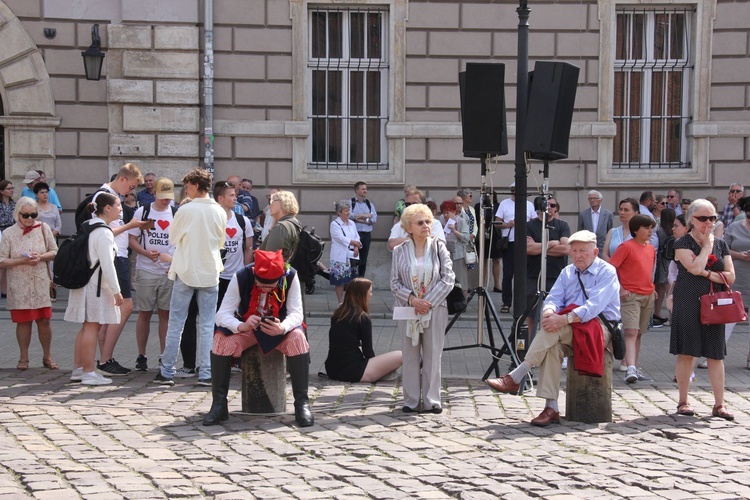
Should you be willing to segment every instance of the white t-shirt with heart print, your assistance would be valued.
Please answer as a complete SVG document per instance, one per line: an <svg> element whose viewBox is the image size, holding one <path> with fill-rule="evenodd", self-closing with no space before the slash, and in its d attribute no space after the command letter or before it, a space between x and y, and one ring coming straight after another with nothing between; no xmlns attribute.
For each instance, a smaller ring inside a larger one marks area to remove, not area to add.
<svg viewBox="0 0 750 500"><path fill-rule="evenodd" d="M173 220L172 208L168 207L165 211L158 211L155 206L152 206L147 218L155 220L154 229L143 231L143 235L141 239L141 246L148 251L152 250L156 250L160 253L174 254L174 247L170 244L169 237L169 228ZM145 256L138 254L136 257L136 269L146 271L155 274L161 274L166 273L170 264L158 261L155 262ZM139 207L134 214L134 219L141 220L143 215L144 207ZM127 234L137 236L141 235L141 230L137 229L130 229Z"/></svg>
<svg viewBox="0 0 750 500"><path fill-rule="evenodd" d="M226 229L226 238L225 242L226 258L224 265L224 269L220 274L220 278L226 280L231 280L234 275L244 267L244 255L242 245L242 238L243 232L236 219L238 214L230 211L230 218L227 222ZM245 220L245 238L253 237L253 228L250 221L247 217L242 216ZM248 245L253 244L248 241Z"/></svg>

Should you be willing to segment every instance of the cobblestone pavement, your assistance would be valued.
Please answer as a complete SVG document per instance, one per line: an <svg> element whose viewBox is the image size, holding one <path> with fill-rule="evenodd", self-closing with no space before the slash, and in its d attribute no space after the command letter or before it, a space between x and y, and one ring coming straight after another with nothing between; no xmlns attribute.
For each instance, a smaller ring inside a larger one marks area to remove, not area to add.
<svg viewBox="0 0 750 500"><path fill-rule="evenodd" d="M444 355L444 414L403 414L399 380L370 385L340 383L310 375L316 425L302 430L294 425L290 393L286 414L266 416L240 414L239 377L233 377L229 421L223 426L203 427L200 420L210 405L210 391L186 379L167 389L150 384L156 370L118 378L112 386L88 387L68 383L75 327L55 319L53 352L64 369L55 372L40 368L41 355L36 338L32 342L32 368L25 372L14 370L18 351L8 313L0 313L0 411L0 496L51 498L348 498L580 498L591 497L750 498L750 405L747 388L750 372L744 367L748 343L748 324L738 326L731 341L727 367L727 405L737 415L734 423L710 417L713 399L705 370L700 370L690 399L699 416L676 417L677 389L671 378L673 358L667 353L668 328L650 331L643 339L643 369L653 380L627 386L615 372L612 424L563 423L540 429L527 424L543 407L542 399L493 394L480 379L490 358L478 349L454 351ZM328 318L323 305L334 294L320 290L307 301L320 312L309 320L314 374L325 359ZM376 318L376 352L399 347L392 321ZM131 319L115 352L123 364L130 367L135 360L134 323ZM470 314L448 337L452 345L471 345L476 330ZM381 291L374 316L386 317L389 297ZM148 352L156 360L158 345L152 337ZM57 303L55 317L61 317L64 300ZM564 390L559 405L566 406Z"/></svg>

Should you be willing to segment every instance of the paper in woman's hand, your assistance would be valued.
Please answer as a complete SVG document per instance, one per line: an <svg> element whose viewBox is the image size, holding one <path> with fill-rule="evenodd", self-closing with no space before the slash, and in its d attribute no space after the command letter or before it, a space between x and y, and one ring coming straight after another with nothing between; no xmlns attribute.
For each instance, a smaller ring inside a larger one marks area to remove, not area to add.
<svg viewBox="0 0 750 500"><path fill-rule="evenodd" d="M416 312L414 307L394 307L393 314L393 320L409 320L418 319L418 316Z"/></svg>

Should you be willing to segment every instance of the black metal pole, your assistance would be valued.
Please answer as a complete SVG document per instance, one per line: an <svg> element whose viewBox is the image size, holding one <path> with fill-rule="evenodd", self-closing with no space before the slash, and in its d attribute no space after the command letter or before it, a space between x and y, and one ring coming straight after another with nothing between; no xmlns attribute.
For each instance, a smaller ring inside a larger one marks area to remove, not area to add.
<svg viewBox="0 0 750 500"><path fill-rule="evenodd" d="M526 221L527 181L526 165L523 148L527 114L528 88L528 42L529 26L528 21L530 13L527 0L520 0L517 11L519 19L518 32L516 119L515 164L515 191L516 195L515 204L514 285L513 316L517 320L521 317L526 309L527 285L526 275L527 263L526 247L527 227Z"/></svg>

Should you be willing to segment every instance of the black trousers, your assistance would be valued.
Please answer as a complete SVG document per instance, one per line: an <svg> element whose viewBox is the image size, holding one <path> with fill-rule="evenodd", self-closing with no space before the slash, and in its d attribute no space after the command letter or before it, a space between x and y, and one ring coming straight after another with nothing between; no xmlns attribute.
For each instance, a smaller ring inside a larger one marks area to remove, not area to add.
<svg viewBox="0 0 750 500"><path fill-rule="evenodd" d="M362 246L360 249L359 256L358 277L364 277L366 269L368 255L371 242L371 232L358 232Z"/></svg>

